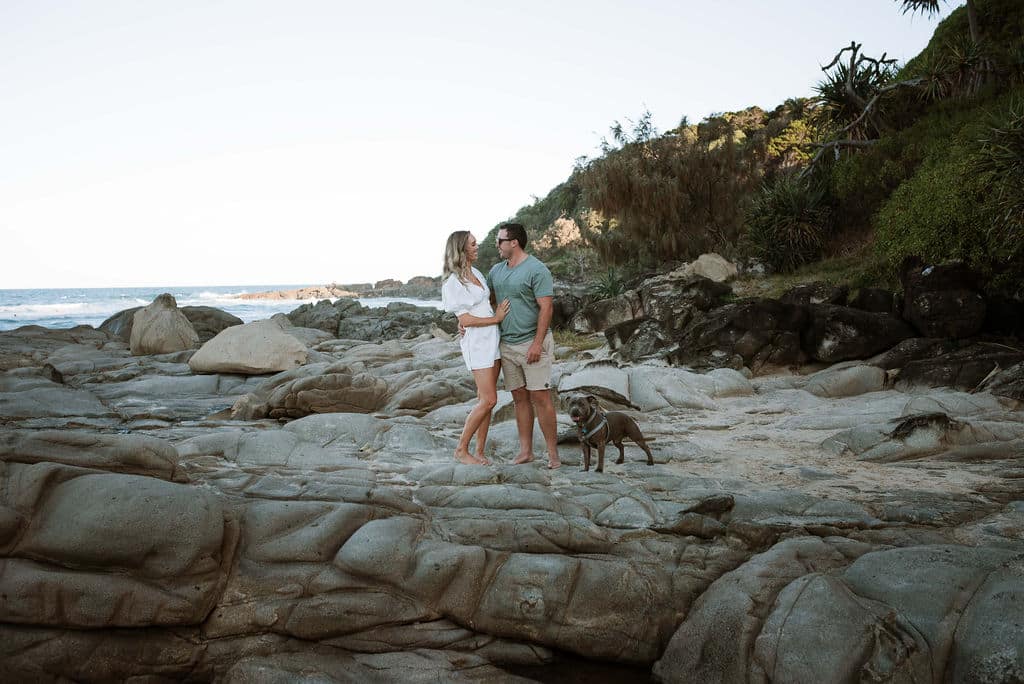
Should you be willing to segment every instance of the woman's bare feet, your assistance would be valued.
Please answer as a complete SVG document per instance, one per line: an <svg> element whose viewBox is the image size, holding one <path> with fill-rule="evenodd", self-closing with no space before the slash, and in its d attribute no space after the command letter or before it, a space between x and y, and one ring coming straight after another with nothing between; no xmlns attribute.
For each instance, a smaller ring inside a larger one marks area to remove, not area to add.
<svg viewBox="0 0 1024 684"><path fill-rule="evenodd" d="M461 463L469 465L478 465L482 463L469 453L468 449L461 447L457 447L454 452L455 459Z"/></svg>
<svg viewBox="0 0 1024 684"><path fill-rule="evenodd" d="M561 467L561 462L557 459L549 460L548 469L557 469Z"/></svg>
<svg viewBox="0 0 1024 684"><path fill-rule="evenodd" d="M535 459L532 453L527 454L520 454L513 460L513 464L523 464L531 462Z"/></svg>
<svg viewBox="0 0 1024 684"><path fill-rule="evenodd" d="M475 453L473 457L477 460L478 463L484 465L490 465L491 463L487 457L482 453Z"/></svg>

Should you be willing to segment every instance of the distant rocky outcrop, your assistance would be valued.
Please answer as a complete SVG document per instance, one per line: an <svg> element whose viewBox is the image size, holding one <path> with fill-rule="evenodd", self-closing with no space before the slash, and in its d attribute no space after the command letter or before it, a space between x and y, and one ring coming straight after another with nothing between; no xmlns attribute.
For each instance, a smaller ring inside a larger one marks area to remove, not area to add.
<svg viewBox="0 0 1024 684"><path fill-rule="evenodd" d="M401 302L392 302L384 307L366 307L350 300L339 299L333 302L325 300L312 304L303 305L286 315L295 325L316 328L329 333L334 337L370 341L411 338L441 330L448 334L457 334L458 324L454 316L434 307L423 307Z"/></svg>
<svg viewBox="0 0 1024 684"><path fill-rule="evenodd" d="M269 291L238 295L242 299L285 299L289 300L355 298L394 297L422 299L440 299L441 277L416 276L405 283L394 279L384 279L372 284L368 283L341 284L333 283L327 285L306 287L289 290Z"/></svg>

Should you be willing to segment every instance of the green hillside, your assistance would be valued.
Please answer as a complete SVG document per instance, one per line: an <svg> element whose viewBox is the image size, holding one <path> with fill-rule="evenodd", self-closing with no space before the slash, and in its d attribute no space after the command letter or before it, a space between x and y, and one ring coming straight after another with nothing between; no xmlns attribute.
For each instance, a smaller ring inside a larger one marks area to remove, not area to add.
<svg viewBox="0 0 1024 684"><path fill-rule="evenodd" d="M1021 295L1024 253L1024 3L1017 0L975 0L978 42L972 40L965 6L955 10L939 25L924 51L902 67L848 47L808 97L790 99L769 112L756 108L713 115L694 125L686 121L664 134L654 130L647 112L634 121L614 122L597 158L580 160L569 179L510 218L526 225L532 236L531 248L561 277L576 279L615 267L632 271L659 270L711 250L735 259L757 260L774 272L815 272L817 263L830 274L855 283L892 281L899 263L911 254L933 261L966 259L988 278L990 289ZM480 251L484 265L497 260L491 232Z"/></svg>

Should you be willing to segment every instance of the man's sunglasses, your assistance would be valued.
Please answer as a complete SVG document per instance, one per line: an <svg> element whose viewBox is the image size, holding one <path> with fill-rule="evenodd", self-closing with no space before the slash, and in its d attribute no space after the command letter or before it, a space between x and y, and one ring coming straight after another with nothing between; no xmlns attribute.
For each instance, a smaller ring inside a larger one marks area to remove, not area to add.
<svg viewBox="0 0 1024 684"><path fill-rule="evenodd" d="M500 238L496 238L496 244L501 244L499 243L510 241L516 239L514 238L502 238L498 237Z"/></svg>

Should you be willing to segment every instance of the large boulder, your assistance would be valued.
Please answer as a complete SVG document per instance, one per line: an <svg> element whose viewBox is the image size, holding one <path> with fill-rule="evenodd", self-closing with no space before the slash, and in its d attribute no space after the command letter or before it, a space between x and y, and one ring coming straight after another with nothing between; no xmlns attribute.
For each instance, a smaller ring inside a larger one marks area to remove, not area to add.
<svg viewBox="0 0 1024 684"><path fill-rule="evenodd" d="M1010 398L1020 401L1024 401L1024 361L997 372L989 377L982 385L982 389L996 395Z"/></svg>
<svg viewBox="0 0 1024 684"><path fill-rule="evenodd" d="M986 320L986 303L978 288L976 275L963 264L958 262L947 264L924 266L921 262L908 259L903 265L901 276L904 292L903 318L909 322L925 337L952 338L963 338L972 337L980 331Z"/></svg>
<svg viewBox="0 0 1024 684"><path fill-rule="evenodd" d="M387 382L366 373L334 372L298 379L274 389L268 400L269 417L276 418L280 417L297 418L316 413L329 413L342 412L365 413L373 412L383 405L387 397Z"/></svg>
<svg viewBox="0 0 1024 684"><path fill-rule="evenodd" d="M900 342L891 348L867 360L869 364L888 370L901 368L912 361L937 357L953 352L960 348L956 341L948 339L943 339L912 337Z"/></svg>
<svg viewBox="0 0 1024 684"><path fill-rule="evenodd" d="M783 366L803 363L806 359L800 343L800 336L808 318L808 308L784 303L771 299L753 299L716 308L696 318L678 341L678 350L671 355L671 360L677 364L717 365L732 365L726 362L735 356L742 364L754 369L766 366Z"/></svg>
<svg viewBox="0 0 1024 684"><path fill-rule="evenodd" d="M217 308L208 306L185 306L180 309L192 325L198 335L200 343L205 343L211 339L226 328L238 325L243 325L244 321L239 317Z"/></svg>
<svg viewBox="0 0 1024 684"><path fill-rule="evenodd" d="M234 373L256 375L289 370L305 364L308 356L307 347L294 337L285 333L277 322L265 320L227 328L201 347L188 361L190 368L196 373Z"/></svg>
<svg viewBox="0 0 1024 684"><path fill-rule="evenodd" d="M886 289L865 287L858 290L849 300L848 305L853 308L874 312L883 313L895 313L895 298L892 291Z"/></svg>
<svg viewBox="0 0 1024 684"><path fill-rule="evenodd" d="M244 323L242 319L218 308L206 306L185 306L179 308L194 328L201 344L208 341L225 328ZM130 342L135 313L143 307L133 307L119 312L108 318L100 324L99 329L119 338L125 342Z"/></svg>
<svg viewBox="0 0 1024 684"><path fill-rule="evenodd" d="M362 312L367 310L354 299L339 299L333 303L325 299L312 304L303 304L286 315L294 326L319 329L333 336L337 335L339 323L344 316Z"/></svg>
<svg viewBox="0 0 1024 684"><path fill-rule="evenodd" d="M738 272L737 266L716 253L707 253L701 255L694 261L676 270L683 275L694 275L704 277L716 282L724 282L736 276Z"/></svg>
<svg viewBox="0 0 1024 684"><path fill-rule="evenodd" d="M139 310L134 314L130 341L130 348L132 355L166 354L199 347L199 337L189 320L177 307L176 299L170 293L164 293L155 298L151 304Z"/></svg>
<svg viewBox="0 0 1024 684"><path fill-rule="evenodd" d="M314 414L337 413L369 413L382 409L394 391L386 381L362 369L366 367L361 363L334 362L330 363L313 363L280 373L265 380L253 393L242 396L233 404L231 412L232 418L248 420L270 417L295 419Z"/></svg>
<svg viewBox="0 0 1024 684"><path fill-rule="evenodd" d="M672 274L648 279L639 287L639 295L644 316L661 324L662 329L674 335L682 331L698 311L707 311L718 305L725 296L729 295L732 291L730 286L699 275L679 277Z"/></svg>
<svg viewBox="0 0 1024 684"><path fill-rule="evenodd" d="M635 291L629 291L621 295L592 302L574 316L571 327L578 333L588 333L602 331L609 327L642 317L643 313L639 298Z"/></svg>
<svg viewBox="0 0 1024 684"><path fill-rule="evenodd" d="M789 289L780 296L780 301L785 303L805 305L814 304L822 304L845 305L848 297L848 287L844 285L835 285L822 281L800 284Z"/></svg>
<svg viewBox="0 0 1024 684"><path fill-rule="evenodd" d="M109 317L101 323L98 329L118 338L122 340L126 343L130 341L133 322L135 313L143 307L139 306L126 309L118 312Z"/></svg>
<svg viewBox="0 0 1024 684"><path fill-rule="evenodd" d="M634 361L644 358L653 356L659 353L671 344L671 339L658 322L649 320L642 321L616 349L623 360Z"/></svg>
<svg viewBox="0 0 1024 684"><path fill-rule="evenodd" d="M1006 335L1024 338L1024 302L1001 296L988 297L986 309L986 318L983 331L999 335Z"/></svg>
<svg viewBox="0 0 1024 684"><path fill-rule="evenodd" d="M553 310L551 328L565 328L569 327L574 317L580 310L583 304L583 300L578 296L570 292L556 292L553 298Z"/></svg>
<svg viewBox="0 0 1024 684"><path fill-rule="evenodd" d="M944 386L967 390L974 390L994 372L1011 367L1024 361L1024 349L1016 349L999 344L978 343L943 355L911 361L900 371L897 382L897 388L904 389L914 387L935 387Z"/></svg>
<svg viewBox="0 0 1024 684"><path fill-rule="evenodd" d="M424 334L433 334L434 329L440 329L449 334L456 334L458 327L457 319L452 315L432 307L421 307L405 303L393 302L386 307L368 308L347 312L340 319L336 333L337 338L377 341L415 338Z"/></svg>
<svg viewBox="0 0 1024 684"><path fill-rule="evenodd" d="M864 359L892 347L903 340L913 337L915 332L904 322L889 314L868 312L841 306L823 305L810 305L809 324L803 335L803 348L810 357L816 360L829 363L854 359Z"/></svg>

